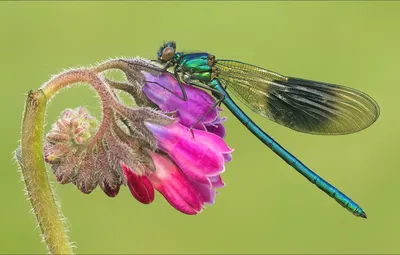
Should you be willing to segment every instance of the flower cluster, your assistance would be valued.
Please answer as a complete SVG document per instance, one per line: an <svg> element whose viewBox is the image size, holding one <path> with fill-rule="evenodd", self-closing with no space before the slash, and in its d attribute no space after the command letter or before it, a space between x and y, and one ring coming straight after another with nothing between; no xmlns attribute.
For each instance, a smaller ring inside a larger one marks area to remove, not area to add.
<svg viewBox="0 0 400 255"><path fill-rule="evenodd" d="M230 161L232 149L224 142L225 130L222 123L225 119L220 117L219 107L209 111L216 101L207 93L182 83L188 97L186 102L178 97L182 92L176 79L168 72L157 76L143 71L143 83L142 90L150 104L158 106L158 110L142 107L134 109L109 103L109 111L103 110L103 121L99 127L94 119L82 108L74 110L68 109L61 115L60 119L46 137L45 152L45 161L51 165L58 181L62 183L73 182L82 192L89 193L99 184L106 194L112 197L117 195L120 184L126 184L135 198L141 203L148 204L154 200L154 189L160 192L173 207L186 214L197 214L203 209L205 204L214 204L217 189L224 186L221 176L226 162Z"/></svg>

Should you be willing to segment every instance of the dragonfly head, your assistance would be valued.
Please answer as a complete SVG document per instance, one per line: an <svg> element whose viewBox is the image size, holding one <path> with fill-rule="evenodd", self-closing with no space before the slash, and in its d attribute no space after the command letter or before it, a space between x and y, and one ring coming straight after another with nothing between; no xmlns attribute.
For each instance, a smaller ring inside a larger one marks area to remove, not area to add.
<svg viewBox="0 0 400 255"><path fill-rule="evenodd" d="M157 54L157 56L159 61L164 63L169 61L174 57L176 48L176 44L174 41L170 41L168 42L163 44L160 48Z"/></svg>

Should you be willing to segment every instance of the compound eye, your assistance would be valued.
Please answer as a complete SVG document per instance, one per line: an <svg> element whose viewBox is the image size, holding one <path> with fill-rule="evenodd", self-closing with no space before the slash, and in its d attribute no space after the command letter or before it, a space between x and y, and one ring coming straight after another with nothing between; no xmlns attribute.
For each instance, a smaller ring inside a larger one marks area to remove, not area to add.
<svg viewBox="0 0 400 255"><path fill-rule="evenodd" d="M161 59L164 61L168 61L172 59L175 53L175 49L171 47L166 47L162 52Z"/></svg>

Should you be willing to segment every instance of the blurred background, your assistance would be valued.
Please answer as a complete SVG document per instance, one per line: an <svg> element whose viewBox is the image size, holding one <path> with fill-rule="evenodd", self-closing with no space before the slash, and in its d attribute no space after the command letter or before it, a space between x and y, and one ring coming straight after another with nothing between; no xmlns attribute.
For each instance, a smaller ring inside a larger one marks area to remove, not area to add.
<svg viewBox="0 0 400 255"><path fill-rule="evenodd" d="M20 138L20 123L26 95L30 89L37 89L53 75L67 68L92 65L100 61L119 56L154 58L159 47L165 40L176 40L180 51L207 51L220 58L235 59L261 66L288 75L346 85L366 92L378 102L381 108L381 116L375 124L360 133L343 136L316 136L298 133L267 120L246 109L247 113L280 143L319 174L351 197L364 208L368 215L368 220L354 217L326 195L308 182L255 138L227 111L222 112L227 116L227 142L235 149L232 162L228 163L223 177L227 185L217 197L215 205L207 208L198 216L187 216L176 211L158 193L152 205L142 205L133 198L127 188L123 186L117 198L108 198L99 188L89 195L84 195L72 185L58 185L51 173L50 178L61 202L78 253L358 253L400 253L400 200L399 124L400 60L400 2L160 2L0 2L0 63L2 90L0 97L2 124L1 131L1 154L2 172L0 176L1 215L0 220L0 253L43 253L47 252L39 237L40 232L31 213L12 154ZM99 105L92 90L82 85L61 93L49 104L46 131L66 107L85 106L99 117Z"/></svg>

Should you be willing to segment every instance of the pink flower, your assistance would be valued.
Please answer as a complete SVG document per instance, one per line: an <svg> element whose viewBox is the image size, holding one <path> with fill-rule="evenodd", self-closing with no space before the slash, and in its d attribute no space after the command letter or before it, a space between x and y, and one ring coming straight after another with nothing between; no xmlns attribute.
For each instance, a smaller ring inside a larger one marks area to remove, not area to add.
<svg viewBox="0 0 400 255"><path fill-rule="evenodd" d="M130 168L123 164L123 170L127 177L129 187L134 197L143 203L150 203L154 198L154 191L153 186L160 192L173 207L182 212L188 214L197 214L202 210L204 202L200 192L193 184L170 159L157 153L150 153L156 167L155 172L149 172L147 176L138 177ZM146 180L144 185L130 185L133 183L138 183L139 178L143 180ZM152 197L148 195L152 193Z"/></svg>
<svg viewBox="0 0 400 255"><path fill-rule="evenodd" d="M183 84L187 94L187 101L183 101L156 84L147 82L144 88L145 95L164 111L176 111L179 122L167 126L163 126L148 122L144 122L146 126L156 138L158 151L150 153L155 166L155 171L148 170L145 176L138 176L134 170L123 164L123 169L130 189L134 197L139 201L146 204L152 202L154 198L154 192L153 187L162 194L173 207L186 214L195 214L200 213L205 204L215 204L216 188L221 188L225 185L220 175L225 169L224 164L230 160L232 149L224 142L225 130L222 123L225 119L219 116L219 109L212 110L206 116L192 131L188 129L201 118L216 101L209 94L199 89ZM181 93L177 82L171 74L165 74L158 77L145 73L146 81L157 82L177 93Z"/></svg>
<svg viewBox="0 0 400 255"><path fill-rule="evenodd" d="M155 198L154 189L161 193L172 206L182 213L194 215L202 211L206 204L215 204L216 190L225 186L221 176L225 168L225 163L231 160L232 149L224 142L225 130L219 108L210 109L215 103L214 98L202 90L183 84L187 95L187 101L178 98L163 88L155 84L155 82L177 93L181 93L178 83L172 75L167 73L157 77L144 72L145 82L143 89L144 93L159 109L146 107L130 108L113 102L104 113L103 120L99 128L97 121L83 108L65 110L48 134L44 148L45 161L50 164L57 180L63 184L72 183L85 194L90 194L98 185L110 197L116 197L122 184L126 184L134 197L143 204L151 204ZM175 111L175 119L170 113Z"/></svg>
<svg viewBox="0 0 400 255"><path fill-rule="evenodd" d="M173 207L182 212L188 214L196 214L200 212L205 203L210 204L214 204L216 193L215 188L222 188L224 184L220 175L224 170L224 165L227 159L229 159L232 151L226 144L223 139L219 136L209 132L200 130L193 130L194 138L188 128L179 123L164 127L149 123L146 123L147 128L151 131L158 142L158 147L161 152L151 152L150 154L155 166L155 171L147 171L146 176L137 176L134 171L124 164L123 169L130 189L134 197L139 201L143 203L150 203L154 200L153 186L160 192Z"/></svg>
<svg viewBox="0 0 400 255"><path fill-rule="evenodd" d="M218 107L215 108L207 114L206 113L216 102L214 98L205 91L183 83L182 84L187 96L187 100L185 101L175 95L182 97L181 89L178 82L173 75L169 73L165 73L159 76L154 76L148 73L144 73L144 75L146 82L143 90L146 96L154 103L158 105L160 109L167 112L176 111L179 119L180 123L188 127L192 127L199 119L203 118L195 128L202 130L207 130L210 132L215 133L222 137L225 137L225 129L222 124L226 119L220 117L219 112L222 110ZM168 91L164 88L156 84L157 83L171 90ZM170 91L175 92L174 96Z"/></svg>

